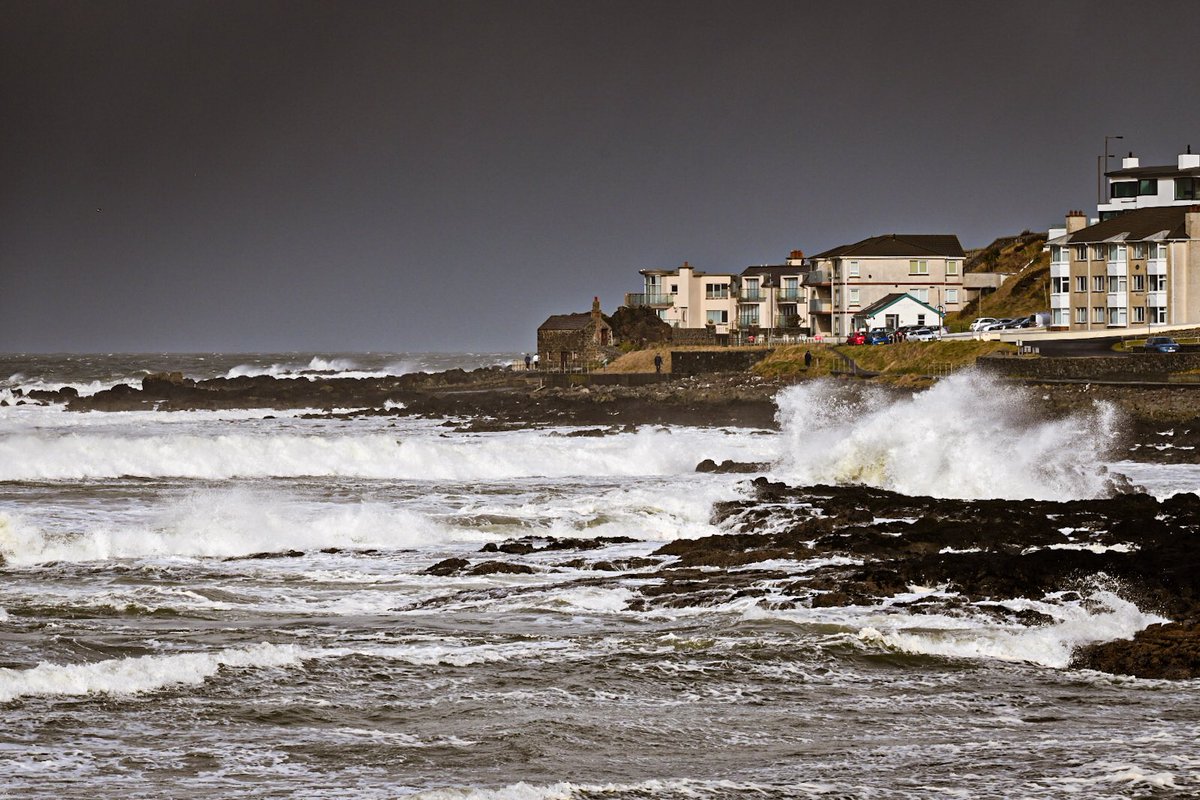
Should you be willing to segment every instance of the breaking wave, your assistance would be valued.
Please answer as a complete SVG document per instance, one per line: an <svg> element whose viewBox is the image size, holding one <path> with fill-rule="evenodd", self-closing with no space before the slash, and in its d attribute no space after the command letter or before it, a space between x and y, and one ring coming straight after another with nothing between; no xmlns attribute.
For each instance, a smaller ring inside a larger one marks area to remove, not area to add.
<svg viewBox="0 0 1200 800"><path fill-rule="evenodd" d="M777 398L787 454L777 466L777 473L787 481L809 483L864 484L909 495L954 498L997 498L1062 500L1106 496L1112 488L1104 465L1119 426L1116 407L1102 401L1065 419L1040 420L1031 393L970 370L951 377L925 390L900 399L880 388L847 389L844 384L822 381L786 388Z"/></svg>
<svg viewBox="0 0 1200 800"><path fill-rule="evenodd" d="M242 364L232 368L223 376L228 378L268 376L282 378L304 378L312 380L320 378L377 378L399 376L422 370L414 361L402 360L379 369L365 369L354 360L343 358L326 358L316 355L306 364L298 363L273 363L268 365Z"/></svg>

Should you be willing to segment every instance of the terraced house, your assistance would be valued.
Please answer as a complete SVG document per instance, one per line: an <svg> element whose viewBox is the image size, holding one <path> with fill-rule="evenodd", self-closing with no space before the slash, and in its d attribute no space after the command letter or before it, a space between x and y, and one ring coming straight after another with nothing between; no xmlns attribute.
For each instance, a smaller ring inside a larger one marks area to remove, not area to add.
<svg viewBox="0 0 1200 800"><path fill-rule="evenodd" d="M963 285L964 252L957 236L938 234L889 234L868 238L854 244L840 246L812 256L812 270L804 277L804 285L808 292L808 324L815 335L843 336L855 329L855 318L890 295L908 293L930 310L928 318L910 324L939 325L946 312L959 309L965 300Z"/></svg>
<svg viewBox="0 0 1200 800"><path fill-rule="evenodd" d="M1061 330L1121 329L1138 326L1200 324L1200 205L1168 205L1127 211L1089 226L1083 211L1071 211L1066 218L1066 234L1048 242L1051 253L1051 328Z"/></svg>

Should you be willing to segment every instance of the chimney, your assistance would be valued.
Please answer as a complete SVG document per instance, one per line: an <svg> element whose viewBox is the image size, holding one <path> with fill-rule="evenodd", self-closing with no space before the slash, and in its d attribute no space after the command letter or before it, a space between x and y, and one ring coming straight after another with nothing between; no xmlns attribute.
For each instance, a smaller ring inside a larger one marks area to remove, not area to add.
<svg viewBox="0 0 1200 800"><path fill-rule="evenodd" d="M1127 157L1122 159L1122 169L1139 168L1139 159L1130 151Z"/></svg>
<svg viewBox="0 0 1200 800"><path fill-rule="evenodd" d="M1178 155L1178 169L1182 170L1189 169L1200 168L1200 154L1193 154L1190 144L1188 145L1185 153Z"/></svg>
<svg viewBox="0 0 1200 800"><path fill-rule="evenodd" d="M601 306L597 295L595 296L593 302L591 313L592 321L598 323L601 321Z"/></svg>
<svg viewBox="0 0 1200 800"><path fill-rule="evenodd" d="M1192 205L1186 208L1185 217L1185 233L1190 240L1195 241L1200 240L1200 205Z"/></svg>
<svg viewBox="0 0 1200 800"><path fill-rule="evenodd" d="M1067 234L1072 234L1086 227L1088 223L1086 214L1080 210L1071 210L1066 215L1066 230Z"/></svg>

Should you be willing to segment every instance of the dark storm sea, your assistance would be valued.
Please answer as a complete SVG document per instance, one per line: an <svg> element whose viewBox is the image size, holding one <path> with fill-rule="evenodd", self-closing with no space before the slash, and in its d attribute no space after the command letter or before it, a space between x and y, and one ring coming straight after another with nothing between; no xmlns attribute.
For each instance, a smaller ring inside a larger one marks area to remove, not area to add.
<svg viewBox="0 0 1200 800"><path fill-rule="evenodd" d="M638 559L674 539L728 532L711 522L713 503L747 496L747 476L693 472L701 459L769 463L771 477L797 484L850 477L910 494L1065 499L1096 494L1089 469L1063 469L1058 483L1031 482L1030 460L1072 460L1073 443L1046 427L975 431L984 386L951 378L930 391L927 407L879 405L848 420L832 418L818 388L782 394L780 431L645 426L607 436L576 437L566 428L473 433L402 416L302 420L300 411L78 413L22 400L15 391L73 386L86 394L160 370L180 370L190 377L379 375L511 363L521 354L307 354L0 357L0 798L921 798L1194 797L1200 795L1200 684L1118 677L1066 668L1072 646L1131 635L1157 618L1099 588L1089 597L1026 602L1055 621L1030 628L986 614L920 614L892 605L812 608L767 602L773 588L719 605L631 609L636 590L654 580ZM439 577L425 571L443 558L479 559L480 548L522 536L631 539L604 547L605 577L567 551L488 555L531 571ZM1200 488L1197 466L1116 465L1159 497ZM809 450L803 420L834 427L844 441L887 442L885 449L842 449L835 458ZM955 436L930 435L930 418L959 431ZM910 599L950 589L911 586Z"/></svg>

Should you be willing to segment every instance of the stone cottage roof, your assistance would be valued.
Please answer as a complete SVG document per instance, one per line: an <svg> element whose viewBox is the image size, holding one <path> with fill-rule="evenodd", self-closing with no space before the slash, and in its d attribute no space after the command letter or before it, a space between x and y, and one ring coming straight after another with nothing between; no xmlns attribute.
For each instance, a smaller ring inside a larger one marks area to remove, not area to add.
<svg viewBox="0 0 1200 800"><path fill-rule="evenodd" d="M537 330L558 330L562 331L586 329L591 323L593 318L591 313L583 312L578 313L550 316Z"/></svg>

